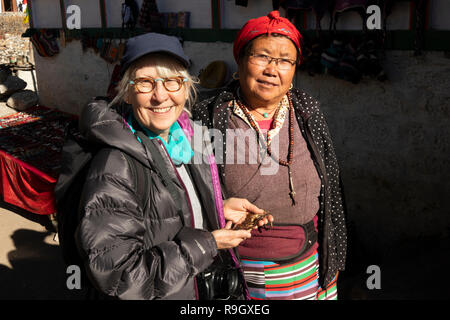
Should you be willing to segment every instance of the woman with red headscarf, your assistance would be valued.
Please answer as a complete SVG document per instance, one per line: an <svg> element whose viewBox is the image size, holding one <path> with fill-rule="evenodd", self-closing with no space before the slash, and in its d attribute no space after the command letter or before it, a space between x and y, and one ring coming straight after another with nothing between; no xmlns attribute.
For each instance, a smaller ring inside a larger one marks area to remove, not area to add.
<svg viewBox="0 0 450 320"><path fill-rule="evenodd" d="M215 153L225 194L230 197L236 196L243 197L272 214L275 223L272 228L253 230L252 237L241 243L238 249L250 299L337 299L336 283L338 271L344 269L346 249L346 235L345 216L339 170L331 138L318 102L305 93L293 87L292 82L296 69L301 60L301 34L290 21L280 16L278 11L272 11L269 15L249 20L238 33L233 46L233 53L238 66L234 81L218 95L197 104L193 111L193 117L223 135L220 140L215 134Z"/></svg>

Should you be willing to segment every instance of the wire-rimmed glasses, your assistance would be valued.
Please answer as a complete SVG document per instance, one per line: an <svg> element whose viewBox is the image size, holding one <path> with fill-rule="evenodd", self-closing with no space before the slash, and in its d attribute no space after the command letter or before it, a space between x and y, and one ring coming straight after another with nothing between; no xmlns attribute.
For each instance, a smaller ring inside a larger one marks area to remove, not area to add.
<svg viewBox="0 0 450 320"><path fill-rule="evenodd" d="M273 61L275 61L275 65L281 70L288 70L292 68L296 63L296 61L290 59L284 58L277 58L262 54L249 53L249 62L253 64L265 67L271 63Z"/></svg>

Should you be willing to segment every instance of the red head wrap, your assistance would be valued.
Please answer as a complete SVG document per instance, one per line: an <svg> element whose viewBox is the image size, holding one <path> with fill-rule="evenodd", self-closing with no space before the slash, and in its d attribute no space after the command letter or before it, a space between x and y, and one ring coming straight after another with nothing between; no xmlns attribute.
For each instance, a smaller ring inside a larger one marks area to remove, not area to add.
<svg viewBox="0 0 450 320"><path fill-rule="evenodd" d="M258 18L249 20L238 33L234 42L233 49L234 59L238 62L239 53L246 44L257 36L264 34L278 33L286 36L291 39L299 51L300 58L301 54L301 50L300 43L302 36L295 26L287 19L279 16L279 11L272 11L267 16L263 16Z"/></svg>

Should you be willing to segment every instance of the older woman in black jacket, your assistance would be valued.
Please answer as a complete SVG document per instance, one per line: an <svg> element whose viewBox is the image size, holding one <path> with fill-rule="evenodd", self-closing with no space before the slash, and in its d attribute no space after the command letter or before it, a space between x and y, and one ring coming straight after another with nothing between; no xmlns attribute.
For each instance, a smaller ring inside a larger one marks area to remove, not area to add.
<svg viewBox="0 0 450 320"><path fill-rule="evenodd" d="M233 260L232 252L227 250L236 246L242 241L250 237L250 232L245 230L231 230L231 224L241 222L249 210L259 213L263 212L242 198L229 199L223 203L214 157L207 153L207 141L194 141L195 132L205 130L191 122L187 109L188 101L192 101L192 81L186 70L189 62L176 38L154 33L149 33L129 40L122 62L124 72L116 98L109 104L103 100L92 101L83 111L80 120L80 132L91 142L102 147L92 162L81 198L82 218L77 234L78 245L83 254L88 275L93 285L101 292L109 296L125 299L198 299L202 292L198 293L195 283L196 276L207 268L220 256L221 261ZM131 157L143 167L149 178L148 190L140 190L134 183L133 171L126 158Z"/></svg>

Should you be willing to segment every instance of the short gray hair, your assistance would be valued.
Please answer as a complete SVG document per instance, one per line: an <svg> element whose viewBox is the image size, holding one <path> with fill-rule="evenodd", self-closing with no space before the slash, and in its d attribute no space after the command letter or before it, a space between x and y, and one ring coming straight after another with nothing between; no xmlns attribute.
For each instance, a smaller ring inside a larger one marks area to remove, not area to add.
<svg viewBox="0 0 450 320"><path fill-rule="evenodd" d="M136 72L141 66L142 61L146 58L151 58L152 62L156 67L158 74L162 77L181 76L185 77L189 80L185 82L187 95L186 103L183 109L191 116L190 110L197 97L197 90L195 84L199 82L197 79L190 75L186 68L180 63L169 55L165 55L160 53L152 53L142 57L135 61L128 67L116 88L118 93L108 106L110 106L124 102L124 99L129 89L130 81L135 79Z"/></svg>

